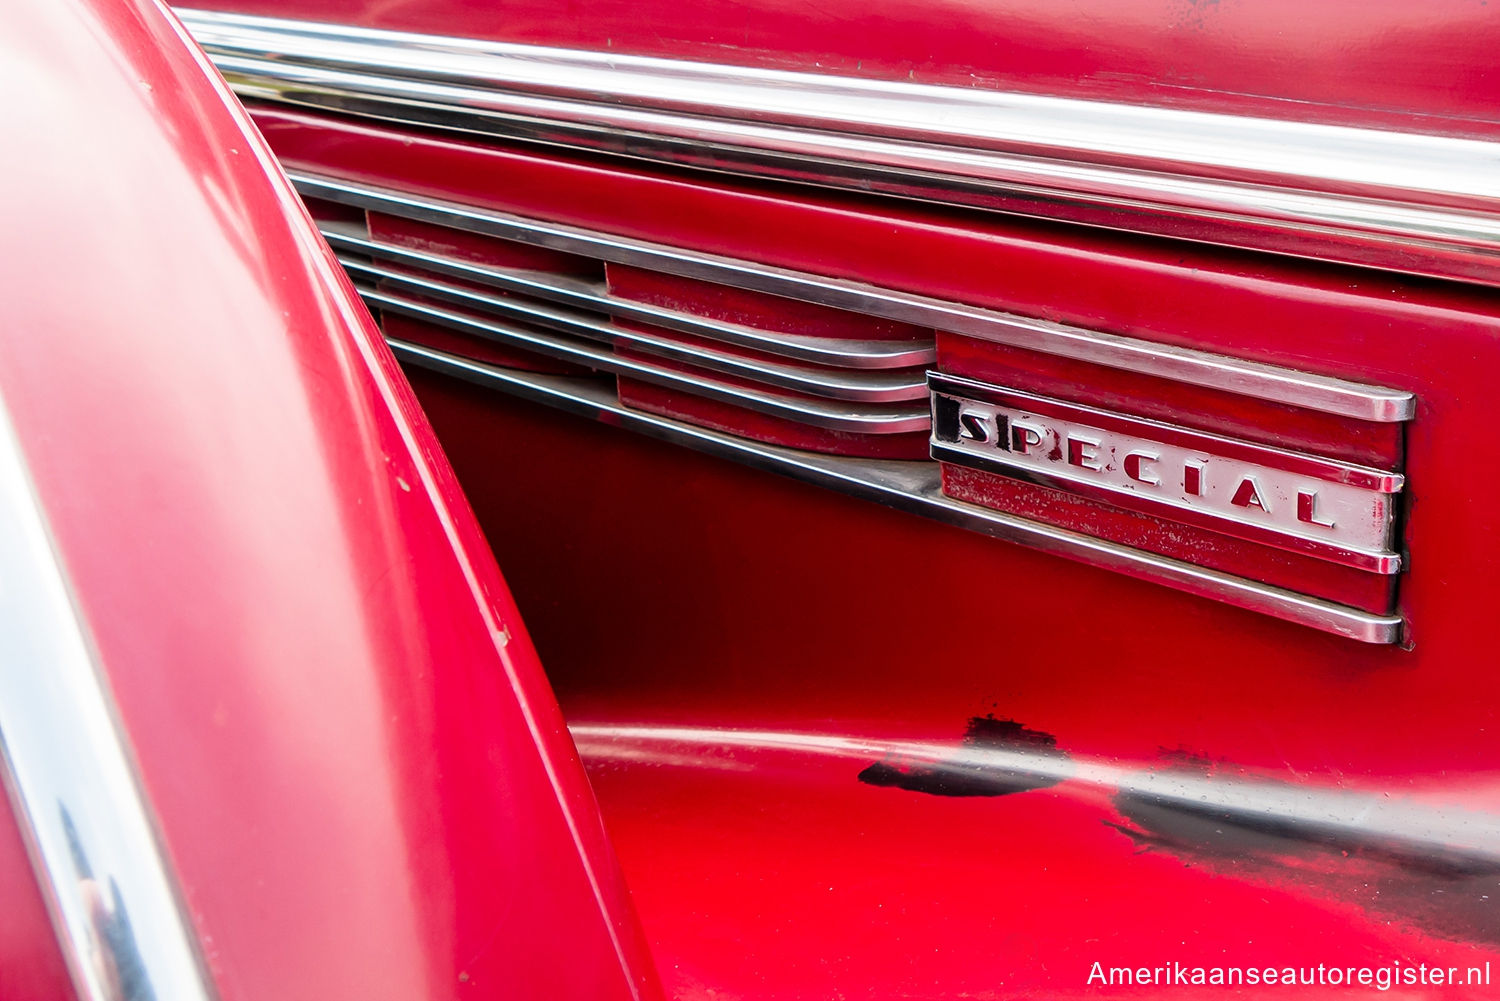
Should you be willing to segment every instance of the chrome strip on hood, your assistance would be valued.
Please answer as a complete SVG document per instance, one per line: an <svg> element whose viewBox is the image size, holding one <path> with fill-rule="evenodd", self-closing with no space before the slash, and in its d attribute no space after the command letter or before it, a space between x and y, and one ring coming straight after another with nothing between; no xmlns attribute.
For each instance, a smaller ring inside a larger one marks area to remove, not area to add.
<svg viewBox="0 0 1500 1001"><path fill-rule="evenodd" d="M431 126L734 172L974 206L1406 272L1500 285L1500 142L946 86L937 86L494 42L185 9L179 15L241 96L367 116L405 125Z"/></svg>

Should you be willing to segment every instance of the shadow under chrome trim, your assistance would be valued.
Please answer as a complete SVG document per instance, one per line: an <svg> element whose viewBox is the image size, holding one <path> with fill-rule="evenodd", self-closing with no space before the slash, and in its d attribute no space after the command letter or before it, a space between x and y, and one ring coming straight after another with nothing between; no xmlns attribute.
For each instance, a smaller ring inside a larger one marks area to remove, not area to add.
<svg viewBox="0 0 1500 1001"><path fill-rule="evenodd" d="M1367 643L1393 644L1402 638L1402 618L1376 615L944 497L941 493L938 467L931 462L861 459L825 455L756 442L625 407L617 402L613 388L582 379L519 371L476 362L414 344L391 339L391 347L401 361L539 403L802 480L1008 541Z"/></svg>
<svg viewBox="0 0 1500 1001"><path fill-rule="evenodd" d="M823 305L970 336L979 339L1284 404L1372 422L1404 422L1415 414L1415 398L1411 393L1130 337L1011 314L848 280L820 276L543 221L329 177L288 172L296 188L303 195L546 248Z"/></svg>
<svg viewBox="0 0 1500 1001"><path fill-rule="evenodd" d="M926 85L503 43L186 9L177 12L240 96L420 125L753 175L986 208L1420 274L1500 285L1500 144L1487 141L944 86Z"/></svg>

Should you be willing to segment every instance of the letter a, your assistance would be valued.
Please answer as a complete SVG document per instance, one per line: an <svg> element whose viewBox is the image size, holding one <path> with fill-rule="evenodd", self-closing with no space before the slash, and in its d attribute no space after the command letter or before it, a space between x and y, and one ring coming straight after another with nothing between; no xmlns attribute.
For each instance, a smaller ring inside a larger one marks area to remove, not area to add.
<svg viewBox="0 0 1500 1001"><path fill-rule="evenodd" d="M1257 507L1268 514L1269 510L1259 492L1258 485L1253 476L1245 476L1231 499L1232 504L1242 507Z"/></svg>

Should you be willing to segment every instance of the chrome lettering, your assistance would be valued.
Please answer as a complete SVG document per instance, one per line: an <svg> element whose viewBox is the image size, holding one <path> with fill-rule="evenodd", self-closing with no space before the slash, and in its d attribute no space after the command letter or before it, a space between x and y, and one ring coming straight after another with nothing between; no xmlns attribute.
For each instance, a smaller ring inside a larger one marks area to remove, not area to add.
<svg viewBox="0 0 1500 1001"><path fill-rule="evenodd" d="M1255 476L1244 476L1231 499L1231 503L1237 506L1247 508L1252 506L1270 514L1270 510L1262 497Z"/></svg>
<svg viewBox="0 0 1500 1001"><path fill-rule="evenodd" d="M1086 491L1092 496L1113 496L1124 507L1389 574L1400 568L1400 556L1392 549L1395 511L1392 495L1402 489L1403 477L1333 460L1070 404L1010 390L974 387L975 399L962 392L944 393L946 376L931 374L933 416L932 457L942 462L954 462L1024 479L1052 489Z"/></svg>
<svg viewBox="0 0 1500 1001"><path fill-rule="evenodd" d="M1186 494L1197 496L1201 496L1203 492L1203 475L1205 467L1203 463L1190 461L1184 464L1184 480L1183 489Z"/></svg>
<svg viewBox="0 0 1500 1001"><path fill-rule="evenodd" d="M1041 444L1045 436L1045 429L1033 424L1016 421L1011 421L1011 450L1024 455L1029 454L1031 450Z"/></svg>
<svg viewBox="0 0 1500 1001"><path fill-rule="evenodd" d="M1317 513L1317 493L1313 491L1299 491L1297 497L1297 512L1298 520L1305 523L1328 528L1334 528L1334 520L1320 520Z"/></svg>
<svg viewBox="0 0 1500 1001"><path fill-rule="evenodd" d="M1123 460L1123 468L1125 473L1130 479L1143 484L1153 486L1160 485L1161 481L1159 476L1152 472L1142 468L1142 462L1154 463L1160 459L1160 453L1149 451L1133 451L1126 454Z"/></svg>
<svg viewBox="0 0 1500 1001"><path fill-rule="evenodd" d="M1067 439L1067 462L1071 465L1095 471L1099 471L1103 468L1099 461L1099 440L1080 436L1069 435Z"/></svg>
<svg viewBox="0 0 1500 1001"><path fill-rule="evenodd" d="M990 441L990 435L986 420L986 415L969 412L960 412L959 417L960 428L959 437L983 443Z"/></svg>

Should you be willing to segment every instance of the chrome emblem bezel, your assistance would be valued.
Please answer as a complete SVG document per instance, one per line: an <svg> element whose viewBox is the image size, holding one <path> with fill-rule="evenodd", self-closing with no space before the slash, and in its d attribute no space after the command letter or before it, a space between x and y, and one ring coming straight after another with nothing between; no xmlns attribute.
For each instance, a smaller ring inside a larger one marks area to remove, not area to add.
<svg viewBox="0 0 1500 1001"><path fill-rule="evenodd" d="M1117 413L933 372L928 376L933 411L932 458L1058 489L1087 494L1137 511L1295 551L1375 573L1392 574L1401 570L1402 556L1394 549L1395 516L1405 477L1396 473Z"/></svg>

